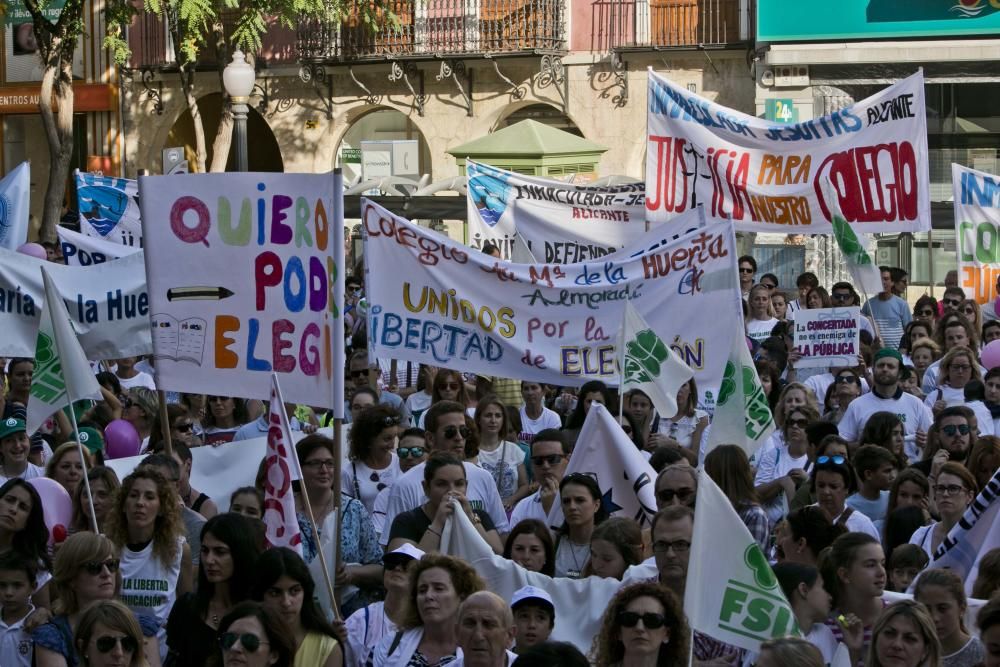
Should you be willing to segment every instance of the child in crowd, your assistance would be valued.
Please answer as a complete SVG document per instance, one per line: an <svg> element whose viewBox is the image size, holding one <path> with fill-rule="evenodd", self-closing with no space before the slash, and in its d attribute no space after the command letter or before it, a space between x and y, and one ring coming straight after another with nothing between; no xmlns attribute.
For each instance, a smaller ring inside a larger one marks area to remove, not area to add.
<svg viewBox="0 0 1000 667"><path fill-rule="evenodd" d="M868 444L859 448L851 459L860 481L859 490L846 499L846 505L862 513L874 522L885 520L889 501L890 490L897 474L897 459L892 452L881 446Z"/></svg>
<svg viewBox="0 0 1000 667"><path fill-rule="evenodd" d="M516 644L514 649L514 653L520 653L538 644L547 641L554 627L555 617L554 603L548 593L542 589L531 586L526 586L514 592L511 601L511 607L514 618Z"/></svg>
<svg viewBox="0 0 1000 667"><path fill-rule="evenodd" d="M925 551L917 545L905 544L897 547L892 551L888 565L889 589L895 592L905 593L912 582L923 569L927 567L929 559Z"/></svg>
<svg viewBox="0 0 1000 667"><path fill-rule="evenodd" d="M30 667L33 659L33 644L30 633L24 629L25 622L34 610L30 598L35 588L37 572L34 563L11 550L0 554L0 664L4 667Z"/></svg>

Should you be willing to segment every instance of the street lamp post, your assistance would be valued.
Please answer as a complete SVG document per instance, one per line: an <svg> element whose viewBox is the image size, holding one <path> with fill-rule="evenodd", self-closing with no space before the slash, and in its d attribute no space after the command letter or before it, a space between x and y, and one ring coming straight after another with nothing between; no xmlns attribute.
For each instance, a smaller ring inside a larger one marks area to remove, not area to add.
<svg viewBox="0 0 1000 667"><path fill-rule="evenodd" d="M247 62L244 53L238 49L233 53L232 60L223 70L223 83L226 91L230 98L232 111L234 119L234 138L236 142L236 155L237 171L244 172L248 171L247 138L246 126L249 108L248 106L249 98L255 84L255 68Z"/></svg>

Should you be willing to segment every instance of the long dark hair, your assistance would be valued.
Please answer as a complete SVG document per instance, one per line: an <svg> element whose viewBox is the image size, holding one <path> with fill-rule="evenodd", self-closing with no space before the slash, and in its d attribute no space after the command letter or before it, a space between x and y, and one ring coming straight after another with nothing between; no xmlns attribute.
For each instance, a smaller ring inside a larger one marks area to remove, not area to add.
<svg viewBox="0 0 1000 667"><path fill-rule="evenodd" d="M336 639L334 629L325 619L314 598L315 584L307 566L299 555L287 547L277 547L265 551L258 559L256 567L256 576L253 582L251 595L254 600L261 601L267 591L283 576L287 576L301 585L303 589L303 600L300 617L304 630L325 634Z"/></svg>
<svg viewBox="0 0 1000 667"><path fill-rule="evenodd" d="M507 536L503 551L503 557L508 560L512 560L512 550L515 539L524 534L532 535L538 538L542 545L545 555L545 561L540 572L550 577L555 577L555 548L551 533L547 526L542 521L535 519L523 519L515 525Z"/></svg>
<svg viewBox="0 0 1000 667"><path fill-rule="evenodd" d="M204 545L205 539L209 534L229 547L233 563L233 573L229 581L229 593L232 604L248 600L260 551L257 544L256 533L251 522L243 515L232 513L223 513L213 517L204 524L200 534L201 544ZM198 584L196 594L197 606L200 612L206 612L210 601L214 593L214 584L208 581L204 571L204 564L200 563L198 573Z"/></svg>
<svg viewBox="0 0 1000 667"><path fill-rule="evenodd" d="M24 529L15 533L11 541L11 549L35 563L41 563L45 570L52 571L52 566L47 547L49 532L44 520L44 513L40 496L33 486L20 478L12 478L0 487L0 500L17 487L26 489L31 499L31 508Z"/></svg>
<svg viewBox="0 0 1000 667"><path fill-rule="evenodd" d="M597 392L601 393L606 407L609 411L613 411L616 407L612 405L612 393L604 382L597 380L593 380L584 384L579 390L577 394L577 402L575 408L568 418L566 426L567 429L577 429L582 427L586 416L584 409L584 398L589 393Z"/></svg>
<svg viewBox="0 0 1000 667"><path fill-rule="evenodd" d="M595 478L585 474L579 473L573 473L566 476L561 480L559 488L561 501L561 493L565 486L572 484L583 486L586 488L594 500L598 501L598 508L594 516L594 523L595 527L607 519L609 515L602 502L602 494L599 486ZM568 534L568 525L564 522L557 532L561 536Z"/></svg>

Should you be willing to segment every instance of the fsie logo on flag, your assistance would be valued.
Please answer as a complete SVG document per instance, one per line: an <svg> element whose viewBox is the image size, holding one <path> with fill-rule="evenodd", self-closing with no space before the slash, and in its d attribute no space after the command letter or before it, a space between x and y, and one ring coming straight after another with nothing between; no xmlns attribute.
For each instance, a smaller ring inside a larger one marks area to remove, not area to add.
<svg viewBox="0 0 1000 667"><path fill-rule="evenodd" d="M767 560L757 544L747 545L742 558L752 574L751 582L732 578L728 580L719 615L719 628L763 642L775 637L800 634L794 617Z"/></svg>

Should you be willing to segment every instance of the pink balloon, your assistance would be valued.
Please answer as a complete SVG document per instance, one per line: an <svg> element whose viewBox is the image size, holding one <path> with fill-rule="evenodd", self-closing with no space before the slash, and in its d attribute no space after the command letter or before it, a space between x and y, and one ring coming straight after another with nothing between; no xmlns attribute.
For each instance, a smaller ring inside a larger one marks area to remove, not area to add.
<svg viewBox="0 0 1000 667"><path fill-rule="evenodd" d="M62 527L62 535L65 536L65 526L70 525L72 516L72 501L70 495L63 486L54 480L44 477L39 477L28 480L38 493L42 502L44 520L49 532L49 545L53 543L58 527Z"/></svg>
<svg viewBox="0 0 1000 667"><path fill-rule="evenodd" d="M125 458L138 455L141 443L138 433L132 424L126 420L118 419L109 423L104 429L105 449L105 454L108 459Z"/></svg>
<svg viewBox="0 0 1000 667"><path fill-rule="evenodd" d="M987 370L991 370L996 367L1000 366L1000 340L994 340L986 345L981 352L981 361L983 365Z"/></svg>
<svg viewBox="0 0 1000 667"><path fill-rule="evenodd" d="M39 244L35 243L26 243L17 248L17 252L43 260L47 260L47 253L45 248Z"/></svg>

